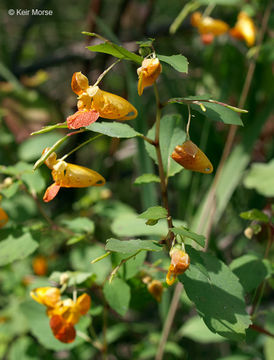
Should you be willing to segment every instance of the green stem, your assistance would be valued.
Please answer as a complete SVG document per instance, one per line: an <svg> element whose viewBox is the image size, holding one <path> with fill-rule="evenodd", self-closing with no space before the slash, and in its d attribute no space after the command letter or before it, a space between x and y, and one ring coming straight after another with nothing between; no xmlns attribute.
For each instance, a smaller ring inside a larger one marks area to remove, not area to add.
<svg viewBox="0 0 274 360"><path fill-rule="evenodd" d="M97 135L87 140L76 147L68 153L63 156L60 160L64 160L74 152L81 148L82 147L93 141L102 136L104 135L102 134L97 134Z"/></svg>
<svg viewBox="0 0 274 360"><path fill-rule="evenodd" d="M167 217L168 227L169 229L173 227L172 217L171 216L168 202L167 183L167 179L165 175L164 170L161 152L160 145L160 127L161 111L161 107L157 85L154 82L154 89L156 101L157 108L156 112L155 133L155 137L154 144L157 156L159 173L161 189L161 194L162 202L167 211L168 216ZM170 249L174 236L174 235L170 230L166 239L168 248Z"/></svg>
<svg viewBox="0 0 274 360"><path fill-rule="evenodd" d="M110 275L109 279L109 283L111 283L113 279L113 278L119 270L123 264L132 258L138 255L142 250L138 250L137 252L124 259L122 259L120 263L114 268Z"/></svg>

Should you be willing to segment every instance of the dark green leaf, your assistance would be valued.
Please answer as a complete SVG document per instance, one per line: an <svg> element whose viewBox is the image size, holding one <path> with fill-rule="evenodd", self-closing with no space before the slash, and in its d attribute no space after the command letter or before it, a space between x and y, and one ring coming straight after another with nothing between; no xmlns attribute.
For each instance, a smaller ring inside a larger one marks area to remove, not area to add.
<svg viewBox="0 0 274 360"><path fill-rule="evenodd" d="M134 184L138 185L141 184L155 182L160 182L160 180L159 176L152 174L144 174L140 176L134 181Z"/></svg>
<svg viewBox="0 0 274 360"><path fill-rule="evenodd" d="M174 68L176 70L183 73L187 73L188 71L188 61L186 57L180 54L170 56L166 56L157 54L157 56L159 59L159 60L164 62L168 64Z"/></svg>
<svg viewBox="0 0 274 360"><path fill-rule="evenodd" d="M134 253L141 250L156 251L161 251L162 247L155 241L151 240L142 240L138 239L134 240L129 240L121 241L117 239L111 238L109 239L108 239L106 244L105 249L109 251L124 253Z"/></svg>
<svg viewBox="0 0 274 360"><path fill-rule="evenodd" d="M248 254L240 257L234 260L230 265L231 270L235 273L246 292L250 292L255 289L256 289L259 284L267 277L271 275L271 266L268 260L262 259L255 255Z"/></svg>
<svg viewBox="0 0 274 360"><path fill-rule="evenodd" d="M187 251L191 259L198 253L202 261L203 266L207 269L208 276L201 272L198 267L190 265L190 268L183 275L179 276L180 281L184 284L185 291L190 299L195 303L197 310L210 330L230 339L235 340L240 340L245 338L245 331L251 323L250 318L246 311L243 289L238 279L228 267L221 261L215 257L207 253L201 252L187 246Z"/></svg>
<svg viewBox="0 0 274 360"><path fill-rule="evenodd" d="M143 60L143 58L129 51L121 46L115 44L110 42L105 42L105 43L97 45L87 47L90 51L108 54L120 59L129 60L136 62L137 64L141 64Z"/></svg>
<svg viewBox="0 0 274 360"><path fill-rule="evenodd" d="M116 122L96 122L86 127L86 129L106 135L111 137L120 138L130 138L138 136L141 136L141 134L133 129L132 127L127 124Z"/></svg>
<svg viewBox="0 0 274 360"><path fill-rule="evenodd" d="M248 210L250 211L240 213L240 217L247 220L253 220L265 222L269 222L269 220L268 216L261 211L257 209L251 209L253 210Z"/></svg>
<svg viewBox="0 0 274 360"><path fill-rule="evenodd" d="M124 316L126 313L128 309L131 295L130 291L130 287L122 280L119 278L114 278L114 279L111 283L107 282L104 286L103 291L106 299L111 308L113 308L116 312L122 316Z"/></svg>
<svg viewBox="0 0 274 360"><path fill-rule="evenodd" d="M174 228L176 227L169 229L176 235L180 235L184 236L193 240L197 243L202 247L206 246L205 245L205 238L203 235L199 235L195 233L190 231L186 228L183 227L179 228Z"/></svg>

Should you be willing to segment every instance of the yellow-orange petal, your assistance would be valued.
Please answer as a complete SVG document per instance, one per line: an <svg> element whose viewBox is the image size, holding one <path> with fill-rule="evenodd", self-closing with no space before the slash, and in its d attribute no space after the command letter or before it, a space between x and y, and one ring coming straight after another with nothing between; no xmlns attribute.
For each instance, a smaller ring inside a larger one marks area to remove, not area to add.
<svg viewBox="0 0 274 360"><path fill-rule="evenodd" d="M214 19L210 17L203 17L198 25L198 29L201 35L202 34L206 34L210 33L216 36L221 35L225 33L229 30L229 28L228 24L223 21L218 19Z"/></svg>
<svg viewBox="0 0 274 360"><path fill-rule="evenodd" d="M32 262L32 266L33 270L36 275L41 276L45 275L47 273L48 265L46 258L44 256L40 255L35 257Z"/></svg>
<svg viewBox="0 0 274 360"><path fill-rule="evenodd" d="M159 302L161 301L161 299L163 291L163 287L162 283L158 280L154 279L147 285L147 288L151 295Z"/></svg>
<svg viewBox="0 0 274 360"><path fill-rule="evenodd" d="M210 161L204 153L191 141L187 140L181 145L176 146L171 156L173 160L174 160L181 165L186 169L207 174L212 173L213 167Z"/></svg>
<svg viewBox="0 0 274 360"><path fill-rule="evenodd" d="M0 209L0 229L5 226L9 219L9 218L6 212L1 208Z"/></svg>
<svg viewBox="0 0 274 360"><path fill-rule="evenodd" d="M46 189L45 195L44 193L43 200L44 202L48 202L55 198L58 193L60 189L60 185L58 185L55 182Z"/></svg>
<svg viewBox="0 0 274 360"><path fill-rule="evenodd" d="M91 299L89 295L85 293L78 297L76 303L78 309L81 314L81 315L85 315L88 311L90 309L91 303Z"/></svg>
<svg viewBox="0 0 274 360"><path fill-rule="evenodd" d="M254 23L252 19L244 12L240 12L238 16L237 21L235 27L230 30L230 35L235 38L245 40L247 45L250 47L254 45L256 37L256 28Z"/></svg>
<svg viewBox="0 0 274 360"><path fill-rule="evenodd" d="M99 112L93 109L91 110L80 110L75 113L67 118L67 124L69 129L77 129L81 127L85 127L95 122L99 117Z"/></svg>
<svg viewBox="0 0 274 360"><path fill-rule="evenodd" d="M59 161L53 170L52 173L53 178L56 184L61 187L65 187L69 188L74 187L79 188L93 186L102 186L105 184L105 180L103 176L102 176L97 172L91 169L82 166L64 162Z"/></svg>
<svg viewBox="0 0 274 360"><path fill-rule="evenodd" d="M174 267L171 265L170 264L167 275L166 276L166 282L169 286L173 285L176 280L176 274L175 276L173 269L174 271Z"/></svg>
<svg viewBox="0 0 274 360"><path fill-rule="evenodd" d="M143 93L144 88L143 79L143 72L140 72L139 78L138 80L138 84L137 88L138 94L140 97Z"/></svg>
<svg viewBox="0 0 274 360"><path fill-rule="evenodd" d="M56 164L56 162L57 156L55 152L51 153L50 155L45 161L46 166L51 169L53 168L54 164ZM43 155L49 151L51 149L48 147L44 149L42 153Z"/></svg>
<svg viewBox="0 0 274 360"><path fill-rule="evenodd" d="M55 307L60 300L61 294L59 289L52 287L40 287L42 288L37 288L33 290L32 290L30 294L33 299L39 303L44 305L48 307Z"/></svg>
<svg viewBox="0 0 274 360"><path fill-rule="evenodd" d="M74 93L75 93L78 95L82 94L88 87L89 85L87 77L80 72L75 72L72 77L71 86L72 89Z"/></svg>
<svg viewBox="0 0 274 360"><path fill-rule="evenodd" d="M93 97L92 107L99 112L99 116L107 119L128 120L133 119L137 117L138 113L135 107L129 102L123 98L117 95L98 89Z"/></svg>
<svg viewBox="0 0 274 360"><path fill-rule="evenodd" d="M174 248L176 249L171 250L171 267L174 274L177 275L182 274L189 268L190 264L190 259L188 254L182 250L178 249Z"/></svg>
<svg viewBox="0 0 274 360"><path fill-rule="evenodd" d="M55 338L64 343L70 343L74 341L76 336L76 332L74 326L70 323L65 321L62 317L58 315L54 315L50 320L50 326L52 331Z"/></svg>
<svg viewBox="0 0 274 360"><path fill-rule="evenodd" d="M198 27L199 24L202 18L202 14L199 12L194 12L191 16L190 22L191 20L191 25L194 27Z"/></svg>

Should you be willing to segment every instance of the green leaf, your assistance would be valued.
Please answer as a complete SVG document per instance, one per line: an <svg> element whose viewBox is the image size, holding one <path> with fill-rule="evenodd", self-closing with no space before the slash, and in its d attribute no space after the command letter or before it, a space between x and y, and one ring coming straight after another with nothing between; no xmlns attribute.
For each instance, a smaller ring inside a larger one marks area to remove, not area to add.
<svg viewBox="0 0 274 360"><path fill-rule="evenodd" d="M104 248L98 245L93 245L95 246L91 246L83 248L77 247L70 252L70 264L74 270L86 273L91 273L96 275L96 282L100 284L104 282L106 277L111 270L111 261L109 257L107 257L100 261L94 264L91 264L91 260L105 254Z"/></svg>
<svg viewBox="0 0 274 360"><path fill-rule="evenodd" d="M160 206L155 206L149 208L144 212L138 216L140 218L150 220L156 220L167 218L167 216L168 214L166 209Z"/></svg>
<svg viewBox="0 0 274 360"><path fill-rule="evenodd" d="M112 238L108 239L104 250L122 253L134 253L142 250L153 251L161 251L162 247L155 241L151 240L142 240L138 239L134 240L128 240L122 241L117 239Z"/></svg>
<svg viewBox="0 0 274 360"><path fill-rule="evenodd" d="M185 132L180 128L181 124L181 116L177 114L170 115L166 115L161 118L160 127L160 144L161 152L163 163L164 171L168 176L172 176L179 172L183 170L183 167L177 163L170 157L176 146L180 144L181 145L185 140ZM157 158L156 151L154 146L146 142L145 145L147 151L150 157L158 164ZM155 126L153 126L148 132L147 136L153 140L155 136Z"/></svg>
<svg viewBox="0 0 274 360"><path fill-rule="evenodd" d="M274 159L267 164L261 163L256 163L252 164L251 168L244 179L243 183L246 188L250 189L254 189L261 195L268 197L274 197Z"/></svg>
<svg viewBox="0 0 274 360"><path fill-rule="evenodd" d="M30 192L36 194L42 192L45 188L46 184L44 179L39 171L34 172L33 170L26 172L21 176L22 181L26 184Z"/></svg>
<svg viewBox="0 0 274 360"><path fill-rule="evenodd" d="M168 232L167 220L161 220L154 226L147 226L142 219L139 219L136 214L122 214L124 215L117 216L114 220L111 226L111 231L116 235L120 237L126 237L149 236L166 236ZM174 226L178 227L186 224L179 220L174 220Z"/></svg>
<svg viewBox="0 0 274 360"><path fill-rule="evenodd" d="M141 64L143 60L143 58L129 51L121 46L115 44L111 42L105 42L105 43L97 45L87 47L89 51L108 54L120 59L129 60L136 62L137 64Z"/></svg>
<svg viewBox="0 0 274 360"><path fill-rule="evenodd" d="M196 342L204 344L223 342L226 340L225 338L209 330L209 329L205 324L202 319L198 316L194 316L185 322L179 330L178 333L180 336L188 338Z"/></svg>
<svg viewBox="0 0 274 360"><path fill-rule="evenodd" d="M205 5L209 5L213 3L219 5L224 5L226 6L231 5L235 5L239 4L239 0L213 0L215 1L209 0L199 0L199 3Z"/></svg>
<svg viewBox="0 0 274 360"><path fill-rule="evenodd" d="M142 251L135 256L127 261L126 262L123 266L124 268L124 272L122 268L121 271L123 274L125 279L127 280L135 276L140 270L145 260L147 253L146 251Z"/></svg>
<svg viewBox="0 0 274 360"><path fill-rule="evenodd" d="M19 181L15 181L17 182L13 182L10 186L1 188L0 191L0 193L8 199L12 197L16 194L19 189L20 183Z"/></svg>
<svg viewBox="0 0 274 360"><path fill-rule="evenodd" d="M20 359L21 360L39 360L39 358L34 355L29 355L28 352L29 349L32 345L32 341L31 337L23 336L13 341L9 350L9 355L8 359L11 360L16 360Z"/></svg>
<svg viewBox="0 0 274 360"><path fill-rule="evenodd" d="M175 235L180 235L184 236L193 240L197 243L202 247L206 246L205 245L205 236L196 234L196 233L190 231L186 228L182 227L178 228L175 227L170 229Z"/></svg>
<svg viewBox="0 0 274 360"><path fill-rule="evenodd" d="M141 136L141 134L133 129L132 127L127 124L116 122L96 122L86 127L86 129L106 135L110 137L121 138L130 138L138 136Z"/></svg>
<svg viewBox="0 0 274 360"><path fill-rule="evenodd" d="M27 233L17 238L16 238L11 235L5 240L0 241L0 266L2 266L14 262L14 261L23 259L31 254L36 250L38 246L37 242L33 240L31 233Z"/></svg>
<svg viewBox="0 0 274 360"><path fill-rule="evenodd" d="M50 147L59 140L61 139L62 135L58 134L60 133L53 132L53 133L44 134L39 136L40 137L31 137L26 140L20 144L18 151L18 155L20 159L27 162L31 162L35 160L40 157L42 152L46 147Z"/></svg>
<svg viewBox="0 0 274 360"><path fill-rule="evenodd" d="M140 176L134 181L134 184L138 185L141 184L154 182L158 182L159 184L160 180L159 176L158 176L154 174L144 174Z"/></svg>
<svg viewBox="0 0 274 360"><path fill-rule="evenodd" d="M235 340L240 340L245 338L245 331L251 323L250 318L246 311L243 289L236 275L221 261L212 255L203 252L199 252L191 247L187 246L187 251L191 259L199 254L203 266L206 268L208 276L201 272L197 266L190 265L190 268L182 275L178 277L183 284L188 297L195 303L198 312L210 330L230 339Z"/></svg>
<svg viewBox="0 0 274 360"><path fill-rule="evenodd" d="M56 351L67 350L79 345L85 341L81 337L77 336L74 342L67 344L62 343L55 338L52 333L51 329L49 325L49 319L46 315L45 307L37 303L33 300L29 300L21 304L20 308L22 312L25 316L28 321L31 333L39 342L42 345L47 349ZM79 324L75 325L76 329L83 331L87 329L90 324L90 318L86 317L81 317Z"/></svg>
<svg viewBox="0 0 274 360"><path fill-rule="evenodd" d="M76 233L85 233L92 234L94 231L95 226L93 221L86 217L77 217L79 218L69 219L63 219L61 222L61 224L66 226L67 228Z"/></svg>
<svg viewBox="0 0 274 360"><path fill-rule="evenodd" d="M122 280L118 278L114 278L114 280L110 283L108 282L104 285L103 292L107 301L111 308L115 310L116 312L122 316L124 316L126 313L128 309L131 295L130 291L130 287Z"/></svg>
<svg viewBox="0 0 274 360"><path fill-rule="evenodd" d="M180 54L170 56L166 56L157 54L158 59L168 64L174 68L176 70L183 73L187 73L188 71L188 61L186 57Z"/></svg>
<svg viewBox="0 0 274 360"><path fill-rule="evenodd" d="M268 223L269 221L269 219L267 215L261 211L257 209L251 209L253 210L248 210L250 211L240 213L240 217L247 220L253 220L260 221Z"/></svg>
<svg viewBox="0 0 274 360"><path fill-rule="evenodd" d="M219 102L215 100L210 99L210 96L206 95L199 96L195 96L184 98L173 98L168 101L168 103L176 103L184 105L188 104L195 110L199 112L206 117L215 121L221 121L226 124L240 125L243 126L242 121L238 113L246 113L247 111L229 105L224 103Z"/></svg>
<svg viewBox="0 0 274 360"><path fill-rule="evenodd" d="M246 292L250 292L256 288L265 278L271 275L271 266L268 260L259 258L257 255L248 254L240 257L232 261L230 265L231 269L239 279L243 287Z"/></svg>

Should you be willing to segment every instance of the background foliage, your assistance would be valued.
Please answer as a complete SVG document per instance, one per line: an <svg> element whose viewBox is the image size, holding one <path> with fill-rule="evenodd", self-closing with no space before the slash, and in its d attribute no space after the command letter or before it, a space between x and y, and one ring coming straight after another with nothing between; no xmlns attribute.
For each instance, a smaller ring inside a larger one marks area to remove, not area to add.
<svg viewBox="0 0 274 360"><path fill-rule="evenodd" d="M76 329L107 340L109 359L151 359L155 357L174 289L165 287L161 303L156 303L141 278L146 274L164 282L170 259L151 240L160 240L167 232L166 222L160 219L155 226L147 226L145 221L156 218L146 215L136 217L148 208L160 204L159 187L153 146L144 143L137 133L152 135L155 115L154 93L150 87L140 99L137 93L136 63L122 61L104 78L101 87L126 98L138 109L139 117L130 123L136 131L114 124L109 133L71 155L69 161L95 169L108 180L103 188L63 189L51 204L42 204L42 196L51 179L49 170L43 165L34 174L31 169L44 148L52 145L66 133L61 129L31 137L30 133L46 125L62 122L75 111L75 97L70 88L71 75L76 71L81 71L88 76L91 84L114 61L112 56L90 51L85 47L99 45L96 39L83 35L81 31L96 32L134 52L138 51L137 41L155 38L156 53L165 56L182 54L189 60L188 74L179 73L163 62L163 71L159 83L160 98L164 100L208 94L214 99L238 106L250 64L254 61L254 49L226 35L216 38L212 44L205 47L187 15L175 34L170 35L169 28L187 1L144 1L140 0L26 1L19 2L22 9L40 8L53 10L53 16L8 16L8 9L18 9L18 1L1 1L0 119L0 180L1 206L9 216L9 223L0 230L0 356L4 359L100 359L101 355L93 346L79 337L70 345L61 344L52 335L44 309L29 298L29 289L59 283L60 273L68 272L69 286L87 290L92 298L91 316L82 318ZM267 223L273 216L273 132L273 33L274 17L271 13L244 107L250 112L242 117L244 127L238 127L232 150L225 164L216 189L217 204L213 224L208 224L205 200L214 177L185 171L175 163L169 167L169 193L171 212L175 220L175 226L187 225L191 230L206 235L211 228L208 254L189 247L193 267L180 277L187 291L181 294L178 308L165 350L165 359L207 359L220 360L271 359L274 349L273 338L250 327L244 335L249 319L245 314L254 310L262 285L265 289L253 321L267 332L274 333L271 267L273 249L267 249L267 238L273 236L273 227ZM207 154L216 170L220 160L230 126L216 120L210 111L207 119L199 107L193 107L191 138ZM168 156L174 147L184 141L187 107L175 102L162 111L166 120L160 124L167 141L161 150L165 153L164 168L168 169ZM211 16L222 19L232 27L240 10L245 10L252 16L259 31L269 1L248 1L216 0ZM147 238L146 248L139 248L135 239L132 251L141 250L139 254L124 264L111 284L105 281L113 268L133 252L115 248L115 239L132 239ZM59 150L64 155L88 137L85 133L70 138ZM40 277L33 263L39 255L45 260L46 268ZM92 265L91 260L105 254L106 239L110 239L106 248L113 254ZM90 130L107 134L104 124L94 123ZM250 239L243 234L247 227L257 234ZM227 322L235 324L227 338ZM199 1L203 11L211 1ZM222 273L222 283L216 278L218 271ZM214 283L213 289L208 289L208 280ZM259 212L247 212L255 207ZM269 215L266 221L262 209Z"/></svg>

